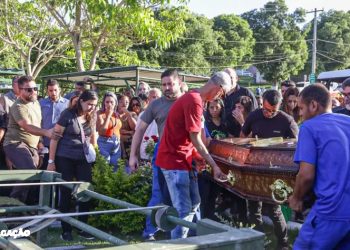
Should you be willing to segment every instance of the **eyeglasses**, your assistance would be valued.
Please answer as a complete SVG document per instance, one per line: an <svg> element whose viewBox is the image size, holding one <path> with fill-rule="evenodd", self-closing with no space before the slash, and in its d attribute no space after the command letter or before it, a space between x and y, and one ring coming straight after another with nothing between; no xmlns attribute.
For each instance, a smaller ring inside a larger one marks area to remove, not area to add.
<svg viewBox="0 0 350 250"><path fill-rule="evenodd" d="M25 90L26 92L31 93L34 91L37 92L38 90L38 88L36 87L29 88L31 87L27 88L20 88L21 90Z"/></svg>
<svg viewBox="0 0 350 250"><path fill-rule="evenodd" d="M345 97L350 97L350 93L341 92L343 93L341 94Z"/></svg>
<svg viewBox="0 0 350 250"><path fill-rule="evenodd" d="M132 107L137 106L142 106L138 103L134 103L133 102Z"/></svg>

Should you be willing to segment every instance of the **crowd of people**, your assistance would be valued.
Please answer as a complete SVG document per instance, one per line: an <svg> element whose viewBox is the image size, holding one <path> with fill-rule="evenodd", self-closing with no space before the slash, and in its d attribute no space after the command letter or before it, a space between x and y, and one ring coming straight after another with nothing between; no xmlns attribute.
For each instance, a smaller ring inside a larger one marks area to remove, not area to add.
<svg viewBox="0 0 350 250"><path fill-rule="evenodd" d="M213 74L206 84L199 88L188 91L187 85L180 80L177 70L171 69L162 72L160 89L151 87L145 82L140 82L135 94L131 88L121 93L100 93L92 79L88 78L75 84L75 90L62 97L59 83L55 80L48 80L46 86L47 97L38 101L38 89L34 80L28 76L14 77L12 86L13 90L0 97L0 139L2 143L3 166L9 169L40 169L59 172L66 181L91 181L96 144L101 155L117 170L119 158L127 159L127 171L132 174L143 161L151 162L153 174L151 199L147 205L165 204L175 207L181 218L190 221L206 218L216 219L215 208L218 198L228 196L225 191L203 176L205 172L199 174L196 165L205 162L212 167L214 179L226 179L207 149L212 138L241 137L251 137L268 138L273 137L298 138L295 160L300 166L293 195L289 199L290 208L301 212L303 199L312 187L317 198L296 242L295 249L327 249L337 246L346 247L349 243L347 205L350 198L348 181L350 162L350 133L346 128L350 119L350 78L342 83L342 103L335 102L327 89L321 84L311 85L300 91L292 81L281 82L281 91L271 89L254 92L238 84L238 77L234 69L228 68ZM287 225L280 206L233 197L228 204L229 208L236 208L239 220L245 224L254 225L256 230L264 232L262 216L263 212L272 219L279 249L289 249ZM71 211L70 190L61 186L59 193L59 209L62 213ZM10 196L16 198L25 203L31 202L28 188L18 187L12 189ZM184 238L193 233L183 226L177 226L171 233L171 239ZM151 220L147 218L143 238L153 240L158 229L152 225ZM152 156L146 152L147 139L153 136L159 138ZM72 241L72 227L62 221L62 239ZM89 203L78 203L78 211L89 211ZM334 240L325 239L321 236L329 232L334 227ZM81 231L80 236L87 238L92 237ZM104 96L99 104L98 95ZM87 222L86 216L79 219ZM322 225L321 229L316 228L318 224Z"/></svg>

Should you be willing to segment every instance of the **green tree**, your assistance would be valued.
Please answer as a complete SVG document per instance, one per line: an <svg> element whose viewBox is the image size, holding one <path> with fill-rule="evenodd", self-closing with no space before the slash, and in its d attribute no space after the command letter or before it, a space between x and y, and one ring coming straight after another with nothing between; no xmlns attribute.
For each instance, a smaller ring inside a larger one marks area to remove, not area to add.
<svg viewBox="0 0 350 250"><path fill-rule="evenodd" d="M212 65L222 66L229 65L236 66L241 64L251 58L253 51L255 41L253 37L253 33L249 26L248 22L240 17L233 14L231 15L221 15L214 18L214 24L213 29L218 32L219 37L218 38L220 49L217 53L215 53L216 58L214 57L211 61Z"/></svg>
<svg viewBox="0 0 350 250"><path fill-rule="evenodd" d="M284 0L277 0L272 2L268 2L261 10L256 9L243 14L242 17L248 21L253 32L256 43L254 49L255 62L253 64L263 73L266 80L271 81L276 84L280 81L284 80L297 73L303 68L308 56L307 46L305 38L306 34L298 27L298 23L304 21L303 17L305 13L302 9L297 9L294 13L290 14Z"/></svg>
<svg viewBox="0 0 350 250"><path fill-rule="evenodd" d="M197 74L206 74L210 73L211 64L209 60L219 49L219 45L217 40L218 34L212 29L213 21L203 16L194 15L190 15L186 21L186 30L182 38L172 44L169 49L164 50L159 60L160 65L168 67L175 67L187 72Z"/></svg>
<svg viewBox="0 0 350 250"><path fill-rule="evenodd" d="M89 70L95 69L97 60L99 57L103 58L102 53L109 50L122 56L128 56L128 53L121 53L122 50L126 50L136 44L148 43L152 41L159 47L166 47L184 31L184 21L183 23L181 12L177 13L175 8L166 8L165 4L169 3L171 0L154 0L150 1L142 0L115 1L93 0L57 0L53 1L43 0L38 0L43 4L59 24L63 31L70 36L73 45L78 71L84 71L87 66ZM155 10L159 11L159 17L155 19ZM123 58L121 62L127 61L127 58ZM88 58L88 63L83 62ZM178 0L181 3L185 1Z"/></svg>
<svg viewBox="0 0 350 250"><path fill-rule="evenodd" d="M317 61L316 65L317 67L316 71L318 72L341 69L349 68L350 66L350 12L330 10L321 14L317 26L317 39L318 37L317 46ZM313 21L310 24L310 30L308 34L308 38L312 40L313 32ZM309 50L313 49L311 42L309 45ZM308 64L306 69L310 69L310 64Z"/></svg>
<svg viewBox="0 0 350 250"><path fill-rule="evenodd" d="M234 66L241 63L245 59L251 55L253 48L254 41L252 33L247 22L241 18L234 15L225 15L217 17L212 20L200 15L190 14L186 20L186 30L182 37L174 42L168 49L158 50L151 46L143 47L138 52L140 60L144 63L151 62L151 65L159 65L163 67L175 67L186 72L196 74L208 74L220 69L224 66ZM239 44L231 43L227 40L236 40Z"/></svg>
<svg viewBox="0 0 350 250"><path fill-rule="evenodd" d="M40 72L54 56L59 55L67 45L67 41L64 36L62 36L56 24L47 13L46 11L34 2L26 2L14 0L0 1L0 36L3 46L6 50L2 53L6 56L13 51L14 55L9 55L14 65L13 57L17 58L17 66L21 66L25 69L27 74L36 78Z"/></svg>

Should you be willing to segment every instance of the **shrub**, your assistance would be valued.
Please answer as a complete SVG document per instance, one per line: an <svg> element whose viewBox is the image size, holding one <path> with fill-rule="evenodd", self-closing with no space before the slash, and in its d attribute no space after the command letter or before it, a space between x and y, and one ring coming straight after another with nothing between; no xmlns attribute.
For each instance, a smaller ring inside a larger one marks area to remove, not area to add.
<svg viewBox="0 0 350 250"><path fill-rule="evenodd" d="M147 206L151 194L152 172L151 168L147 166L140 167L135 173L128 175L125 171L125 160L120 160L117 165L120 166L116 172L113 172L113 167L109 165L103 157L99 154L97 154L96 162L93 169L93 182L95 191L102 194L137 205L144 207ZM144 228L145 222L145 215L140 214L133 212L122 212L124 213L107 214L94 217L90 216L90 223L94 226L114 231L116 229L125 234L136 232L140 232ZM95 210L104 210L117 209L117 206L101 201L95 201Z"/></svg>

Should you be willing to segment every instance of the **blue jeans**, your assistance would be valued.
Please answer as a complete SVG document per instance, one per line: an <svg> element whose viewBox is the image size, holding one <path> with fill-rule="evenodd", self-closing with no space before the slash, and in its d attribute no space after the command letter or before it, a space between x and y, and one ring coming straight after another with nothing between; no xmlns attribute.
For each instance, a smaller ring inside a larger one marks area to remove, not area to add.
<svg viewBox="0 0 350 250"><path fill-rule="evenodd" d="M175 209L179 212L179 217L187 221L193 221L194 216L199 207L200 203L200 198L198 186L197 174L194 170L190 172L185 170L168 170L162 169L170 194L171 200ZM189 228L178 226L171 232L171 239L186 238L189 230Z"/></svg>
<svg viewBox="0 0 350 250"><path fill-rule="evenodd" d="M114 135L115 136L109 137L99 136L97 142L99 149L101 155L113 166L114 166L114 171L116 171L118 167L118 161L121 157L121 150L119 138Z"/></svg>
<svg viewBox="0 0 350 250"><path fill-rule="evenodd" d="M302 226L298 236L294 243L293 249L300 250L318 250L339 249L346 250L350 249L350 220L330 220L321 218L312 210L311 210Z"/></svg>
<svg viewBox="0 0 350 250"><path fill-rule="evenodd" d="M167 187L164 179L163 174L158 166L155 165L156 155L157 157L158 148L159 144L156 144L153 157L152 160L152 191L151 198L148 203L148 206L153 206L158 205L163 203L164 204L171 206L171 203L170 198L166 198L170 195L165 195L165 198L163 193L165 192L163 186ZM143 232L143 237L146 238L150 236L153 236L157 230L153 225L151 222L151 220L150 216L146 216L146 226Z"/></svg>

